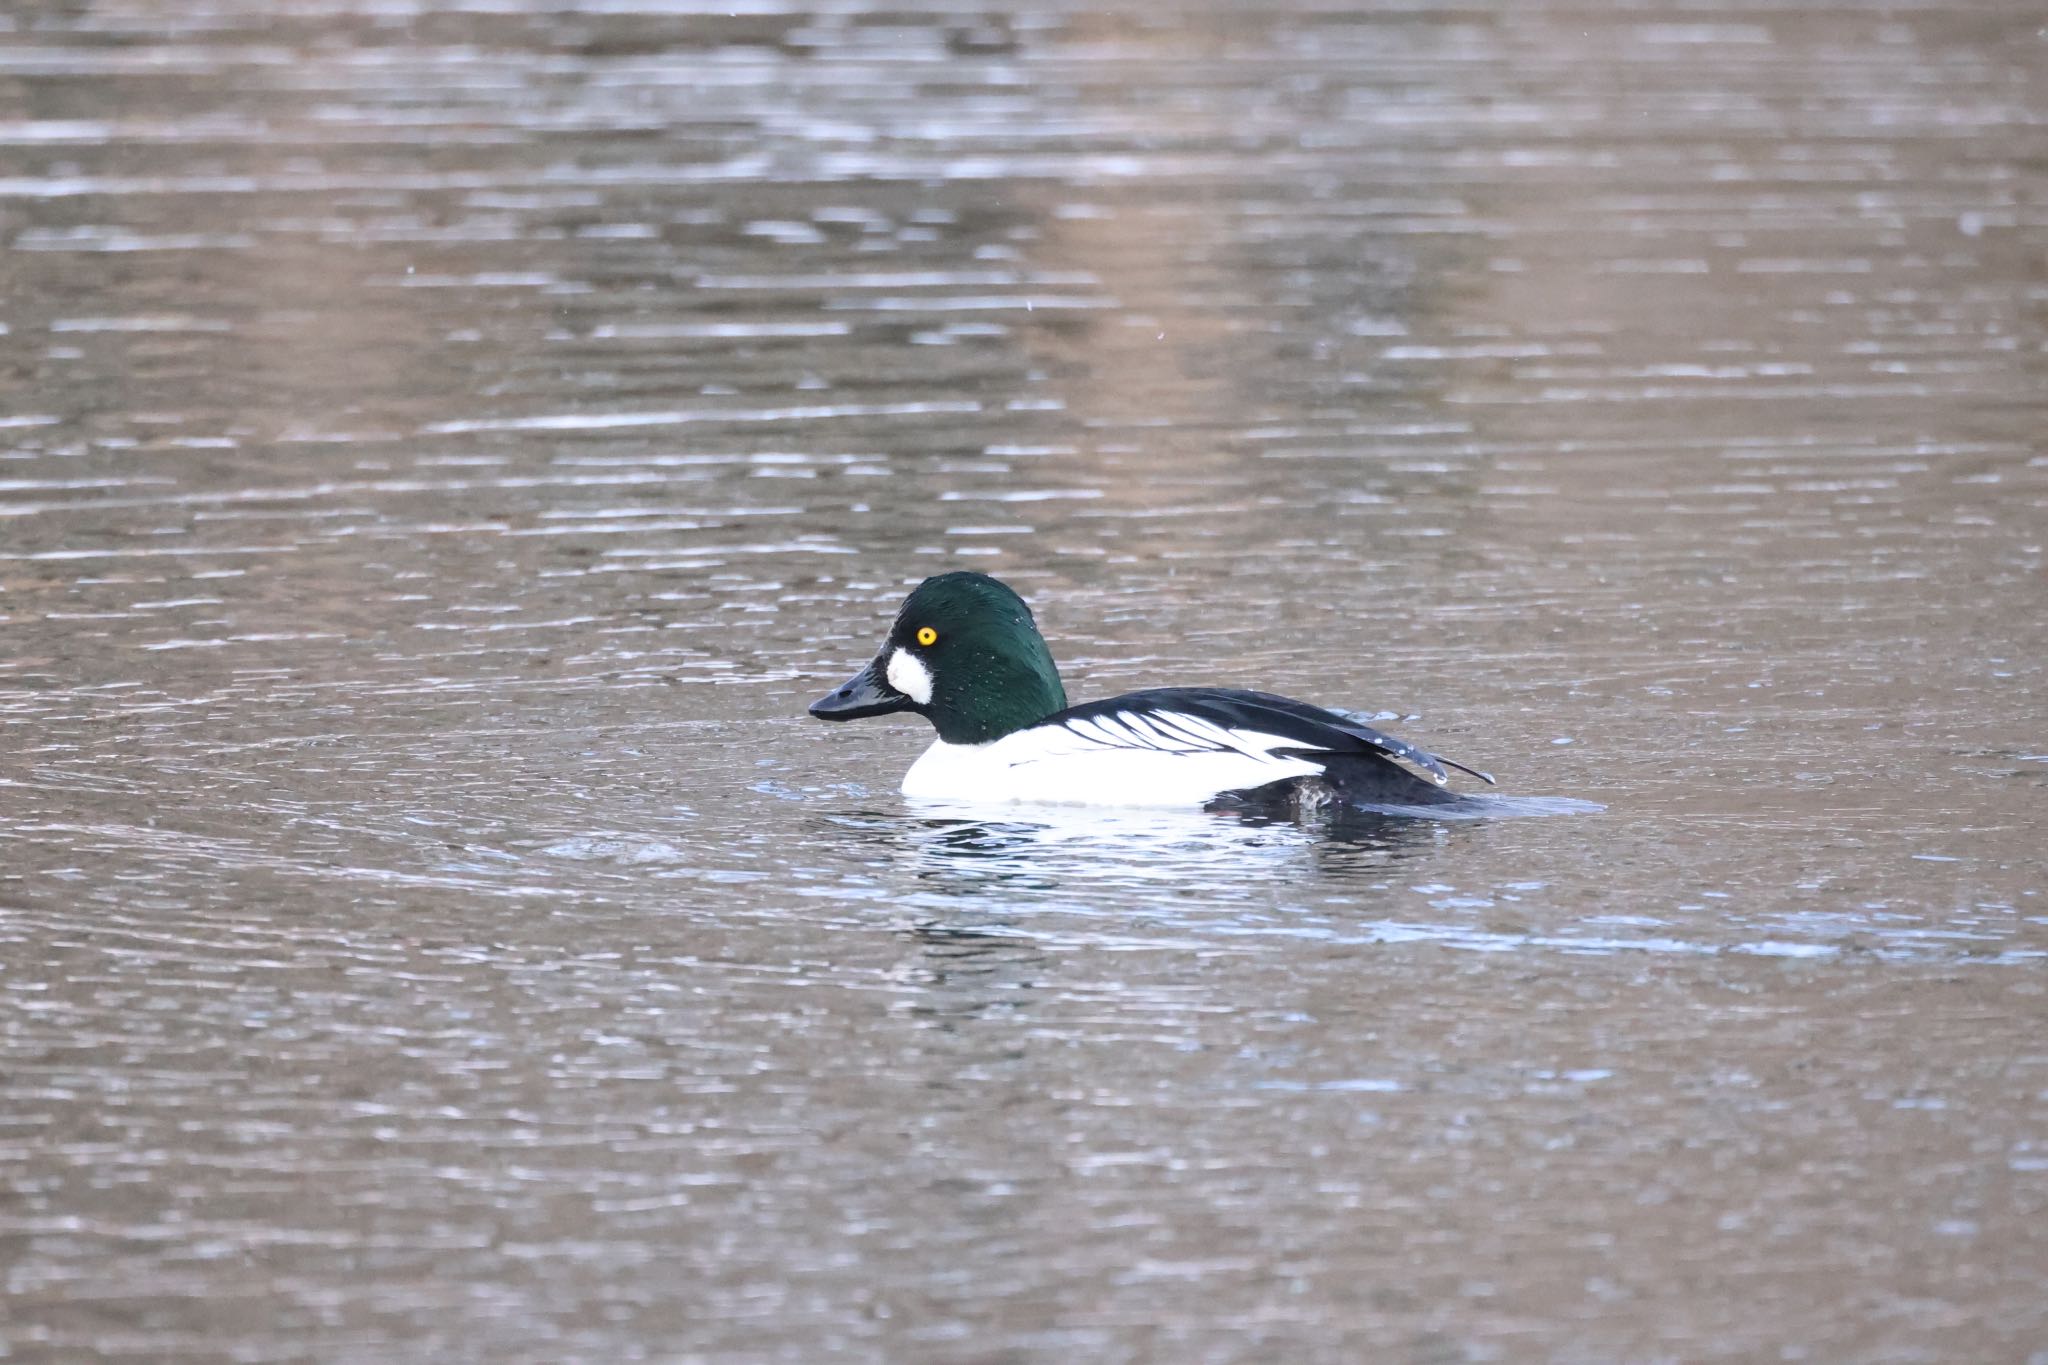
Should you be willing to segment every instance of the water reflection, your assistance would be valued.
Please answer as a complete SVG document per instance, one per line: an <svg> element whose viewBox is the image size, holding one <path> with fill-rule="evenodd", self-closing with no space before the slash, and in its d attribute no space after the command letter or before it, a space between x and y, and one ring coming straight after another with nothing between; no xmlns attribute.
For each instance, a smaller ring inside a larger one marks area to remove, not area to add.
<svg viewBox="0 0 2048 1365"><path fill-rule="evenodd" d="M909 1017L946 1026L955 1021L1024 1011L1032 1002L1031 992L1043 986L1053 952L1037 936L989 923L965 926L925 919L903 931L917 949L917 956L898 978L918 988L915 998L905 1007Z"/></svg>
<svg viewBox="0 0 2048 1365"><path fill-rule="evenodd" d="M1213 892L1222 885L1386 869L1449 843L1459 824L1363 811L1326 811L1298 818L1227 812L1035 806L995 808L960 803L916 801L906 813L867 811L823 818L820 837L854 838L888 850L924 891L962 898L1019 893L1074 893L1085 888L1171 894L1176 887Z"/></svg>

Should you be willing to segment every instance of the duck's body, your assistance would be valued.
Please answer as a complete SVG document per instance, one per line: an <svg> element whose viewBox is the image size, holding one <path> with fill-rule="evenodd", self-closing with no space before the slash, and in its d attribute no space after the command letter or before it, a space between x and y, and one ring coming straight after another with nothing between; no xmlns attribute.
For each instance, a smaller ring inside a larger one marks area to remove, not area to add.
<svg viewBox="0 0 2048 1365"><path fill-rule="evenodd" d="M910 796L979 801L1057 802L1107 806L1204 806L1319 805L1439 806L1465 799L1447 789L1446 764L1489 781L1493 779L1330 711L1270 694L1224 688L1161 688L1071 707L1027 606L1008 587L982 574L953 573L926 580L908 599L877 659L847 683L811 706L812 715L837 720L906 710L927 716L940 736L906 773L901 788Z"/></svg>
<svg viewBox="0 0 2048 1365"><path fill-rule="evenodd" d="M1401 756L1440 776L1436 758L1338 715L1270 694L1218 688L1168 688L1136 692L1058 712L1041 722L982 745L935 742L904 776L901 790L912 796L963 799L1000 791L1004 799L1116 806L1203 806L1226 798L1249 804L1263 797L1379 803L1438 804L1459 798L1439 784L1422 779L1390 759Z"/></svg>

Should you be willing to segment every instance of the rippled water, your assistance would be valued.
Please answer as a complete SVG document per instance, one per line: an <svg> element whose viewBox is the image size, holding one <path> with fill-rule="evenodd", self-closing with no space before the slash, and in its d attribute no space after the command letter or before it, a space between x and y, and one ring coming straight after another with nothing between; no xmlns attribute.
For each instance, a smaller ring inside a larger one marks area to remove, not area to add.
<svg viewBox="0 0 2048 1365"><path fill-rule="evenodd" d="M1742 1360L2030 1360L2048 1349L2047 493L2047 45L2028 5L1737 6L1008 8L132 0L26 7L0 19L0 1351L30 1359ZM1197 817L909 807L894 784L925 739L914 724L816 725L802 707L867 655L907 582L955 565L1000 573L1032 598L1077 699L1160 682L1251 684L1370 712L1522 794L1602 803L1575 817L1308 828Z"/></svg>

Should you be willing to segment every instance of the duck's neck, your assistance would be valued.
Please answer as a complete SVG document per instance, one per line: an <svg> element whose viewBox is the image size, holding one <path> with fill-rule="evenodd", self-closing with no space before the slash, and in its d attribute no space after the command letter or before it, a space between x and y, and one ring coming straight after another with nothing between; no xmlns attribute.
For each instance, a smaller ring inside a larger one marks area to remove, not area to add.
<svg viewBox="0 0 2048 1365"><path fill-rule="evenodd" d="M988 743L1036 724L1067 708L1068 702L1056 668L1043 640L1033 635L1033 649L1020 652L1006 651L970 661L973 666L956 670L952 679L943 677L926 712L942 740L949 744L975 745Z"/></svg>

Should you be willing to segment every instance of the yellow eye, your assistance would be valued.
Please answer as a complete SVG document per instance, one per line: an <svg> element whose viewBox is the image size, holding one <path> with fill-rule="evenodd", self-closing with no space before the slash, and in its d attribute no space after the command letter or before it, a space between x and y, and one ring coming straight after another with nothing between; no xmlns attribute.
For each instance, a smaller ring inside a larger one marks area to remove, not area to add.
<svg viewBox="0 0 2048 1365"><path fill-rule="evenodd" d="M915 637L919 645L928 647L936 643L939 634L932 627L926 626L918 629Z"/></svg>

